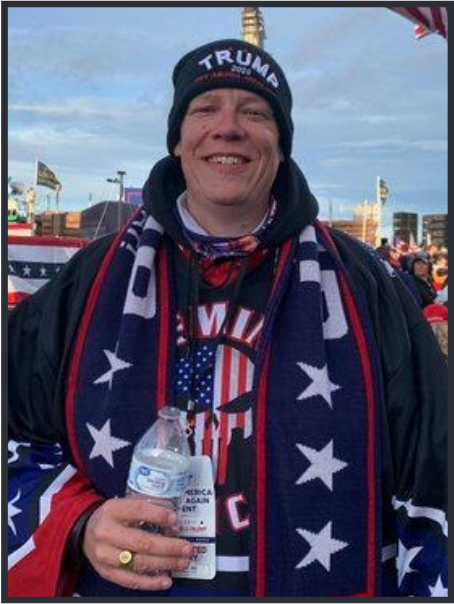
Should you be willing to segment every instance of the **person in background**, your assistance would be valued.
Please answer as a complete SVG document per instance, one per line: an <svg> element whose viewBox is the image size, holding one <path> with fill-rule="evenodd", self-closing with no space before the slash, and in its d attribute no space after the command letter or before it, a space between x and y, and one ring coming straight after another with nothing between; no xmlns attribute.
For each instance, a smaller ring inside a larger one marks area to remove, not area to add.
<svg viewBox="0 0 454 604"><path fill-rule="evenodd" d="M12 311L9 323L9 476L8 495L9 595L13 597L155 598L340 597L434 597L447 595L446 534L446 367L427 321L401 281L391 276L374 252L344 233L330 229L318 220L318 204L293 156L292 94L283 70L269 53L244 41L230 39L213 41L182 56L173 72L174 97L168 120L167 155L153 166L143 189L144 206L118 235L99 239L71 259L57 277ZM133 446L164 404L177 406L184 412L193 458L209 472L191 477L203 485L181 513L194 539L147 532L141 526L148 523L175 531L179 527L175 514L149 501L123 497ZM216 511L216 534L207 534L205 520Z"/></svg>
<svg viewBox="0 0 454 604"><path fill-rule="evenodd" d="M442 305L448 306L448 279L446 279L443 288L439 291L435 300L435 303L440 304L444 304Z"/></svg>
<svg viewBox="0 0 454 604"><path fill-rule="evenodd" d="M428 255L424 252L420 251L413 256L410 266L410 273L419 292L422 302L422 308L434 302L437 295L437 292L432 283L431 272L431 266Z"/></svg>
<svg viewBox="0 0 454 604"><path fill-rule="evenodd" d="M447 252L440 252L434 257L432 265L432 279L433 285L437 292L439 292L443 289L448 278L448 256Z"/></svg>
<svg viewBox="0 0 454 604"><path fill-rule="evenodd" d="M402 257L399 248L388 245L383 245L376 248L376 252L379 258L384 261L389 268L391 274L400 279L409 290L415 299L419 306L423 306L423 301L421 295L413 277L407 271L403 270L401 261Z"/></svg>
<svg viewBox="0 0 454 604"><path fill-rule="evenodd" d="M401 268L405 273L409 272L411 263L412 256L412 252L410 251L410 247L408 243L404 241L398 241L394 247L396 251L395 258L399 254L398 258Z"/></svg>
<svg viewBox="0 0 454 604"><path fill-rule="evenodd" d="M443 304L435 303L427 305L423 310L423 313L426 319L427 319L433 330L439 345L446 359L448 358L448 308Z"/></svg>
<svg viewBox="0 0 454 604"><path fill-rule="evenodd" d="M435 244L431 244L425 248L425 250L428 255L429 259L433 262L435 258L438 254L440 250L439 246Z"/></svg>

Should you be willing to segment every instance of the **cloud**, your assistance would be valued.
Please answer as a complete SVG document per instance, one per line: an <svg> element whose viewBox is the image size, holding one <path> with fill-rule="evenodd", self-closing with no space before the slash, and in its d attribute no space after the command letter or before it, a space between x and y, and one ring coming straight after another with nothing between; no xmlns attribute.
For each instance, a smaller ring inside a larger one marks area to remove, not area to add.
<svg viewBox="0 0 454 604"><path fill-rule="evenodd" d="M410 141L398 138L388 138L386 139L378 139L340 142L331 144L330 148L335 150L346 151L355 153L372 152L401 153L407 151L416 150L426 152L441 152L443 153L447 151L447 140L412 140Z"/></svg>
<svg viewBox="0 0 454 604"><path fill-rule="evenodd" d="M105 190L105 179L114 175L117 169L126 169L128 183L141 187L152 164L167 152L165 146L167 113L171 102L171 69L182 53L212 37L239 37L241 7L49 7L9 7L8 40L9 110L9 174L17 179L33 178L33 166L37 157L54 167L66 184L64 192L65 203L84 204L88 191ZM300 162L317 193L352 202L372 193L377 172L392 180L395 191L418 185L411 194L414 200L430 193L433 203L444 204L448 194L444 175L447 143L446 44L432 36L416 43L409 23L381 7L263 7L267 36L266 47L284 66L294 92L295 158Z"/></svg>

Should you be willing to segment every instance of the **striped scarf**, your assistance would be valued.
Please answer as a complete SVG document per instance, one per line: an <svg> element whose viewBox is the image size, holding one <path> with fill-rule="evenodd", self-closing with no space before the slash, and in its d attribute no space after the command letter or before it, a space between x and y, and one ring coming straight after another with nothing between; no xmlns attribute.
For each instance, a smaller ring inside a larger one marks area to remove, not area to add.
<svg viewBox="0 0 454 604"><path fill-rule="evenodd" d="M254 464L253 483L250 594L255 597L275 596L302 597L373 597L380 593L378 553L381 549L378 475L377 398L372 337L363 303L353 291L325 227L318 223L306 227L297 239L283 245L276 268L275 280L261 335L253 385ZM121 232L108 253L93 285L74 351L67 404L70 443L76 462L103 497L123 496L133 447L147 426L153 422L157 409L173 398L175 390L176 300L171 258L162 227L143 211ZM170 593L133 592L108 583L87 568L79 580L78 591L81 595L120 597L206 597L203 592L181 592L177 580Z"/></svg>

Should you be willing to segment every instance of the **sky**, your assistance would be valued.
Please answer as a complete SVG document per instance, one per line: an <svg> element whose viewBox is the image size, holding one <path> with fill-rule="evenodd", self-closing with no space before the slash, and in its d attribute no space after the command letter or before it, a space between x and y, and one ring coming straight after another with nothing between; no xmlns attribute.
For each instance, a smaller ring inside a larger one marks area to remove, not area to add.
<svg viewBox="0 0 454 604"><path fill-rule="evenodd" d="M106 181L117 176L117 170L125 170L124 185L141 188L153 164L166 154L166 121L172 98L171 73L176 62L187 51L217 38L241 38L241 5L178 7L168 4L164 7L120 7L8 6L8 176L28 187L35 186L36 160L40 160L55 172L63 186L60 196L60 210L81 210L104 199L118 199L118 185ZM265 47L284 69L293 92L295 133L293 156L302 169L320 205L320 217L351 218L354 206L374 202L377 176L385 180L390 193L383 210L383 236L390 235L393 212L414 212L421 214L447 213L447 41L435 34L416 40L411 22L384 7L319 7L261 6L267 36ZM54 191L39 185L37 212L54 207Z"/></svg>

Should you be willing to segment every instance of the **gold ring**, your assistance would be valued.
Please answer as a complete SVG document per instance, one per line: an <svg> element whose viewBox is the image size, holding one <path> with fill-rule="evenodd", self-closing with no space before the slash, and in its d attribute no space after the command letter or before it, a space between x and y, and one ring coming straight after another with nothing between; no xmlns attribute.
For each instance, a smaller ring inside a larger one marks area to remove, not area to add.
<svg viewBox="0 0 454 604"><path fill-rule="evenodd" d="M119 556L118 558L120 567L127 568L131 566L133 561L134 555L130 550L125 549L125 550L120 551Z"/></svg>

